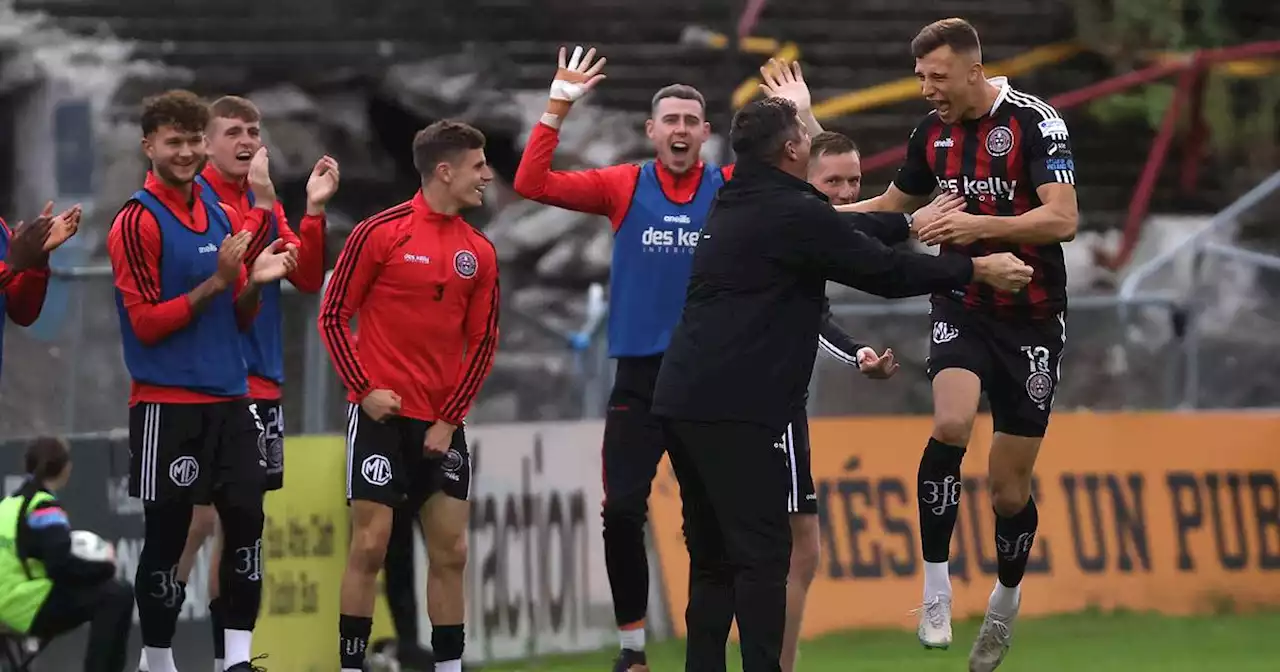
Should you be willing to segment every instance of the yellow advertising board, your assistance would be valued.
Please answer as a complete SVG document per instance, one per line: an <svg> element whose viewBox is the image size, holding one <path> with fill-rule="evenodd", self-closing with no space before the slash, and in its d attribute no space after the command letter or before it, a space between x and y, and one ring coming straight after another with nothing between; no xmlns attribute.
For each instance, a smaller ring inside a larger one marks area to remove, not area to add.
<svg viewBox="0 0 1280 672"><path fill-rule="evenodd" d="M1089 607L1152 610L1173 614L1209 611L1228 603L1238 607L1280 603L1280 415L1268 413L1108 414L1056 414L1039 457L1034 488L1039 510L1039 529L1024 585L1024 615L1077 611ZM817 419L811 423L813 468L820 515L822 561L805 610L805 636L856 627L915 627L908 611L920 602L922 583L915 487L918 459L932 426L928 418ZM985 478L991 431L989 418L979 418L965 462L960 519L953 538L951 564L957 616L982 613L996 577L993 519ZM677 634L683 634L689 560L683 544L679 487L664 463L650 504L668 602Z"/></svg>

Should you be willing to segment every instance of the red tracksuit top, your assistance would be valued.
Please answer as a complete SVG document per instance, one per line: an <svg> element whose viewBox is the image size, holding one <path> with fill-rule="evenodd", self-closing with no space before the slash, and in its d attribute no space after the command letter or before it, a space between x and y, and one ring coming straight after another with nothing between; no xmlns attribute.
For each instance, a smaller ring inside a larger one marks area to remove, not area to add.
<svg viewBox="0 0 1280 672"><path fill-rule="evenodd" d="M514 189L525 198L545 204L580 212L602 215L610 219L616 233L631 205L641 167L637 164L625 164L579 171L552 171L552 161L559 139L559 131L539 121L532 130L515 176ZM656 172L665 195L675 203L688 204L697 193L704 165L700 161L682 175L674 175L661 162L657 162ZM733 165L721 167L726 181L733 175Z"/></svg>
<svg viewBox="0 0 1280 672"><path fill-rule="evenodd" d="M419 191L414 198L362 221L350 234L338 259L325 294L318 325L336 369L349 392L348 400L357 404L373 389L389 389L401 396L401 416L431 422L439 420L461 425L493 364L499 336L499 283L496 251L490 241L460 216L433 213ZM349 321L357 320L357 332L353 334Z"/></svg>
<svg viewBox="0 0 1280 672"><path fill-rule="evenodd" d="M107 246L116 288L121 292L124 306L136 336L144 344L156 343L198 318L185 295L161 302L159 280L162 246L161 234L154 216L140 203L130 200L116 215L108 235ZM190 200L180 191L165 184L148 171L144 187L172 212L181 223L196 232L205 232L208 226L207 217L199 196L200 185L192 184L192 196ZM131 388L129 406L141 403L208 403L226 401L226 398L185 389L144 384L133 381ZM244 229L257 231L265 220L265 210L252 209L245 222L230 205L222 204L235 232ZM247 309L236 308L240 326L245 329L257 317L257 304ZM248 271L243 266L234 291L237 297L247 284Z"/></svg>
<svg viewBox="0 0 1280 672"><path fill-rule="evenodd" d="M292 244L298 248L298 267L286 277L299 291L316 294L323 288L325 256L325 216L303 215L297 234L289 227L282 204L277 200L274 211L278 226L279 238L285 244ZM246 180L231 181L226 179L210 162L201 173L212 187L222 203L229 205L239 213L243 224L253 219L249 216L253 208L249 202L249 188ZM271 380L249 375L249 398L264 400L281 399L281 387ZM250 268L253 262L269 243L266 236L271 227L263 225L256 228L245 261Z"/></svg>
<svg viewBox="0 0 1280 672"><path fill-rule="evenodd" d="M46 295L50 274L47 254L39 265L20 272L12 270L4 262L0 260L0 290L5 292L7 304L6 314L17 324L26 327L34 323L40 315ZM3 219L0 219L0 227L4 227L11 242L13 233Z"/></svg>

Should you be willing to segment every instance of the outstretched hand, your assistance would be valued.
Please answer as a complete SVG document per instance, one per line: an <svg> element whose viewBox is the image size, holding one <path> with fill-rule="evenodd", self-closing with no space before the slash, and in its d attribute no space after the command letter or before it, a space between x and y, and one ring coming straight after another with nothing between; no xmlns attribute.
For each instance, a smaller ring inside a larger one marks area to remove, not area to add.
<svg viewBox="0 0 1280 672"><path fill-rule="evenodd" d="M763 82L760 86L762 92L768 97L779 97L787 99L794 103L799 111L803 112L811 109L811 93L804 79L800 64L796 61L790 62L780 61L771 57L768 63L760 67L760 74Z"/></svg>
<svg viewBox="0 0 1280 672"><path fill-rule="evenodd" d="M607 77L601 72L608 59L602 57L595 61L596 51L594 47L587 50L584 57L582 46L575 46L572 56L566 60L566 48L560 47L558 54L558 65L555 77L551 85L547 112L560 117L565 116L573 104L583 97L601 81Z"/></svg>

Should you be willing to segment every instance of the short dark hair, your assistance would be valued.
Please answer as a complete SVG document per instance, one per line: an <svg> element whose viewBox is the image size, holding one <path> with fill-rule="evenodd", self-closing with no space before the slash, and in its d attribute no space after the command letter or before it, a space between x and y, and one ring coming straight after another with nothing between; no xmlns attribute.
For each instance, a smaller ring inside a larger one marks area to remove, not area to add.
<svg viewBox="0 0 1280 672"><path fill-rule="evenodd" d="M789 100L778 97L770 97L747 104L734 115L731 125L730 135L731 147L740 160L751 160L771 164L777 160L787 141L798 137L800 125L795 104Z"/></svg>
<svg viewBox="0 0 1280 672"><path fill-rule="evenodd" d="M485 148L486 139L481 131L465 123L448 120L443 120L434 123L419 131L415 136L412 147L414 164L420 175L426 176L432 173L436 165L443 161L453 161L460 154L470 150Z"/></svg>
<svg viewBox="0 0 1280 672"><path fill-rule="evenodd" d="M660 101L667 98L673 98L697 101L701 107L705 117L706 104L705 97L695 88L691 86L677 83L666 86L657 91L654 95L651 101L651 114L655 111Z"/></svg>
<svg viewBox="0 0 1280 672"><path fill-rule="evenodd" d="M210 119L210 108L197 94L184 90L172 90L148 98L144 101L140 124L143 135L148 136L165 126L170 126L184 132L193 133L203 133Z"/></svg>
<svg viewBox="0 0 1280 672"><path fill-rule="evenodd" d="M924 27L911 42L911 52L913 57L919 59L944 46L948 46L957 53L973 53L980 58L981 52L979 37L975 28L963 18L947 18L932 23Z"/></svg>
<svg viewBox="0 0 1280 672"><path fill-rule="evenodd" d="M822 155L833 155L859 152L858 147L852 139L841 133L833 131L825 131L812 138L811 157L815 159Z"/></svg>
<svg viewBox="0 0 1280 672"><path fill-rule="evenodd" d="M25 455L25 471L39 482L54 478L62 474L70 460L69 450L67 446L62 440L52 437L41 437L34 440L27 448Z"/></svg>
<svg viewBox="0 0 1280 672"><path fill-rule="evenodd" d="M217 99L210 106L212 118L223 118L236 119L248 123L260 122L262 117L260 110L253 102L240 96L228 95Z"/></svg>

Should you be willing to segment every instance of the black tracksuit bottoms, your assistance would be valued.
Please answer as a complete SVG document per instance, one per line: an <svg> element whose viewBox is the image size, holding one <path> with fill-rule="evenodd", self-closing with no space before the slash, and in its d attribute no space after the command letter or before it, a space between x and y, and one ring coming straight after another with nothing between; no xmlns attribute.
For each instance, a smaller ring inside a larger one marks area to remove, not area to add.
<svg viewBox="0 0 1280 672"><path fill-rule="evenodd" d="M691 561L687 629L686 672L721 672L726 669L726 644L732 619L737 618L744 672L780 672L779 661L785 624L786 588L792 540L787 506L788 482L786 455L776 447L781 434L759 424L740 422L703 422L663 419L667 450L681 489L686 544Z"/></svg>

